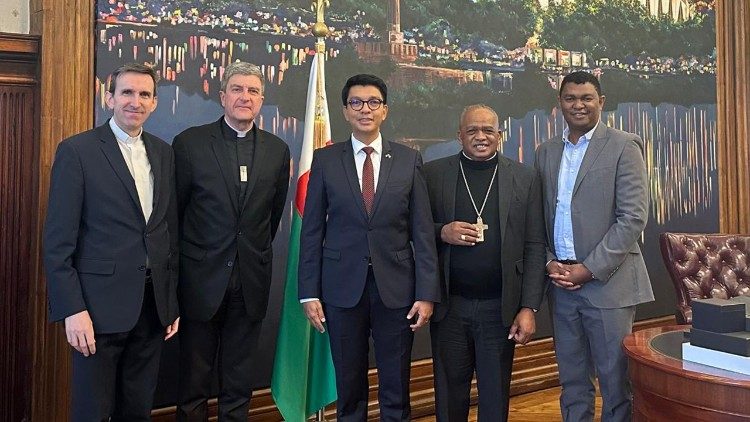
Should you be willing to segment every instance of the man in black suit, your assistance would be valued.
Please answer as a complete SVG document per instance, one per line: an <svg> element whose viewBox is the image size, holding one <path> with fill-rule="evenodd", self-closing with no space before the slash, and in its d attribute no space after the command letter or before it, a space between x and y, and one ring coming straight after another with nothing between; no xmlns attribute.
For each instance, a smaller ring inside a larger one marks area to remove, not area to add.
<svg viewBox="0 0 750 422"><path fill-rule="evenodd" d="M183 319L180 341L180 384L177 416L180 421L206 421L213 369L218 353L219 391L219 421L246 421L252 389L253 360L268 302L273 254L272 245L285 205L290 173L290 151L280 138L258 128L255 122L263 102L263 76L258 66L237 61L226 68L221 85L220 98L225 114L215 122L187 129L175 137L174 143L180 224L180 282L178 291Z"/></svg>
<svg viewBox="0 0 750 422"><path fill-rule="evenodd" d="M430 196L441 267L442 297L435 310L431 330L435 383L437 421L455 422L468 420L470 384L476 370L479 395L478 421L507 421L511 370L515 343L525 344L535 331L535 313L540 306L545 288L545 238L540 178L535 170L500 155L498 149L500 137L498 115L486 105L474 105L466 108L461 115L458 135L463 150L458 154L425 164L425 174Z"/></svg>
<svg viewBox="0 0 750 422"><path fill-rule="evenodd" d="M367 417L368 385L367 379L369 338L372 332L379 382L380 421L410 421L409 378L413 331L426 324L439 297L436 253L432 221L420 154L416 150L382 139L379 128L387 115L387 87L381 79L372 75L355 75L347 81L342 91L344 117L352 127L351 139L315 151L311 167L301 235L299 274L299 296L308 319L321 333L327 321L338 390L337 411L338 421L365 421Z"/></svg>
<svg viewBox="0 0 750 422"><path fill-rule="evenodd" d="M47 278L51 321L64 320L67 339L73 349L73 366L71 419L75 421L149 421L163 341L177 333L179 321L176 294L177 270L177 227L173 153L168 144L141 129L156 104L156 73L151 67L129 63L113 72L109 91L105 94L107 105L114 110L114 115L106 124L64 140L59 144L52 170L48 210L44 233L44 259Z"/></svg>

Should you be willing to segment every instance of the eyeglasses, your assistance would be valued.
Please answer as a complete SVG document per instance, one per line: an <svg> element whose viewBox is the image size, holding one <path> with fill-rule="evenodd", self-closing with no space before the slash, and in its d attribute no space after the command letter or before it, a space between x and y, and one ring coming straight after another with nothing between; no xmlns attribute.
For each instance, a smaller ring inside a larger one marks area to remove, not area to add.
<svg viewBox="0 0 750 422"><path fill-rule="evenodd" d="M350 108L355 111L359 111L363 109L365 103L367 104L370 110L376 110L380 108L384 103L384 101L380 99L374 98L364 101L360 99L355 98L348 101L347 103Z"/></svg>

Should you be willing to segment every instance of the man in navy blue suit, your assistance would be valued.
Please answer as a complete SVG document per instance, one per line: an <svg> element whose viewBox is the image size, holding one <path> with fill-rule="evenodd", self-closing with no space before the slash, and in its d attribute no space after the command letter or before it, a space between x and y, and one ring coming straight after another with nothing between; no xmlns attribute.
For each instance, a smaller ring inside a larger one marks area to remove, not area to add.
<svg viewBox="0 0 750 422"><path fill-rule="evenodd" d="M342 91L343 112L352 129L351 139L316 151L312 163L302 227L299 272L299 296L308 320L321 332L328 328L337 383L337 416L339 421L365 421L367 417L368 385L367 380L369 337L373 337L379 384L380 421L410 421L409 388L410 359L414 331L427 323L440 296L434 229L420 153L415 150L382 138L379 128L388 115L387 87L381 79L372 75L361 74L349 78Z"/></svg>
<svg viewBox="0 0 750 422"><path fill-rule="evenodd" d="M150 412L158 375L159 359L163 342L177 332L179 319L176 293L177 273L177 216L173 153L169 145L141 128L156 106L156 73L152 68L138 64L128 64L113 72L109 91L105 94L107 105L114 110L113 118L101 126L66 139L59 144L52 169L48 211L44 232L44 260L47 278L51 321L64 321L67 340L73 348L73 367L71 420L76 421L150 421Z"/></svg>

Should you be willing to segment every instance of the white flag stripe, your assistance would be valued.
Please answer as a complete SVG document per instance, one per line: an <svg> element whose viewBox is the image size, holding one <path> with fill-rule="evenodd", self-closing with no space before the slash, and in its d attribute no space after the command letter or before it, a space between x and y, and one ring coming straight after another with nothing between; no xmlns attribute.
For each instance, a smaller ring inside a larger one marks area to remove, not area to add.
<svg viewBox="0 0 750 422"><path fill-rule="evenodd" d="M314 146L314 127L316 112L316 100L318 96L317 90L319 86L325 87L325 64L324 53L316 53L311 64L311 68L307 94L306 111L304 123L304 131L302 147L298 170L298 177L310 170ZM322 94L322 112L325 123L325 140L331 140L330 124L326 93L324 88ZM316 81L321 78L320 84Z"/></svg>

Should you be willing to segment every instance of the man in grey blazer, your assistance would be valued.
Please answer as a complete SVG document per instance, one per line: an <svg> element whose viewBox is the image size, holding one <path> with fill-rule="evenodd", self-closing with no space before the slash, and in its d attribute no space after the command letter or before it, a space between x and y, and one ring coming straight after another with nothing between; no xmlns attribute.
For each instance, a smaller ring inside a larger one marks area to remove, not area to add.
<svg viewBox="0 0 750 422"><path fill-rule="evenodd" d="M647 220L647 179L643 153L643 142L637 135L610 128L600 121L604 100L598 79L587 72L574 72L564 77L560 89L559 102L567 127L562 134L540 145L537 151L535 165L541 173L544 196L545 219L547 223L548 255L547 271L551 280L550 299L553 317L554 340L562 391L560 400L563 419L567 421L593 421L595 388L592 381L596 373L603 399L602 421L625 421L631 418L632 399L627 373L627 362L621 347L622 339L632 331L636 304L654 300L653 292L638 242Z"/></svg>

